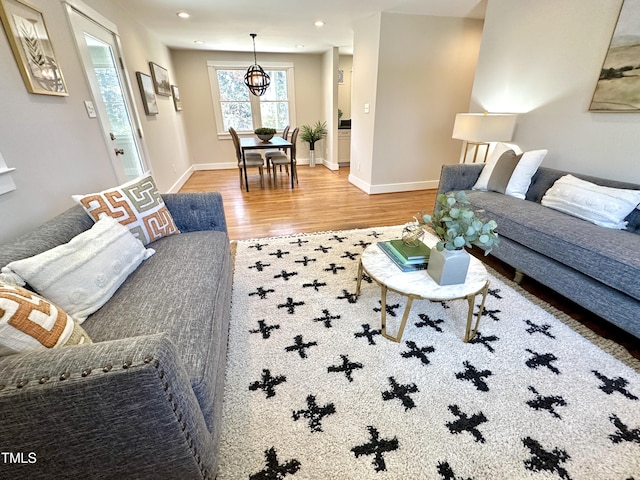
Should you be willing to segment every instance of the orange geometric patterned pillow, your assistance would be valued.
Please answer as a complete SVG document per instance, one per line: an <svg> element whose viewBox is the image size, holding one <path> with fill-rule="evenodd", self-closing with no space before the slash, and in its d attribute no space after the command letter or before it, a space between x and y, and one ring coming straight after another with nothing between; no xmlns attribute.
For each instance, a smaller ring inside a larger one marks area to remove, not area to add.
<svg viewBox="0 0 640 480"><path fill-rule="evenodd" d="M156 185L150 174L146 174L124 184L98 193L83 195L73 195L72 198L79 203L96 222L103 213L115 218L119 223L125 226L145 245L165 236L180 233L176 226L172 217L157 189Z"/></svg>
<svg viewBox="0 0 640 480"><path fill-rule="evenodd" d="M42 297L24 288L3 283L0 283L0 357L29 350L45 349L77 344L88 344L92 343L85 331L69 316L63 311Z"/></svg>

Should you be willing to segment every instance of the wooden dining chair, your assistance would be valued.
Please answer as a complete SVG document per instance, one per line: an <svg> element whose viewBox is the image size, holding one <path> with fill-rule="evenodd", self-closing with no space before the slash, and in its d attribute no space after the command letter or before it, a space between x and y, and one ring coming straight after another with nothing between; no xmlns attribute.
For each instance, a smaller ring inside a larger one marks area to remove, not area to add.
<svg viewBox="0 0 640 480"><path fill-rule="evenodd" d="M240 146L240 140L236 131L233 127L229 127L229 132L232 138L234 144L239 171L240 181L240 188L243 189L244 179L244 167L242 159L242 152ZM261 185L264 189L264 178L263 171L264 161L260 153L247 151L245 154L245 159L246 167L257 167L259 171Z"/></svg>
<svg viewBox="0 0 640 480"><path fill-rule="evenodd" d="M280 171L282 171L282 167L284 164L287 174L289 174L288 166L291 162L292 168L291 174L298 184L297 168L296 165L296 143L299 130L299 126L292 131L291 140L292 146L290 150L291 160L285 151L281 151L277 154L272 155L266 162L271 162L271 166L273 167L273 175L275 180L277 175L276 166L280 165Z"/></svg>
<svg viewBox="0 0 640 480"><path fill-rule="evenodd" d="M282 149L278 149L276 150L267 150L265 153L265 159L267 166L267 171L269 175L270 173L270 163L269 159L272 155L276 155L280 153L282 153ZM290 129L291 128L288 124L283 130L282 136L281 137L285 140L289 139L288 138L288 133Z"/></svg>

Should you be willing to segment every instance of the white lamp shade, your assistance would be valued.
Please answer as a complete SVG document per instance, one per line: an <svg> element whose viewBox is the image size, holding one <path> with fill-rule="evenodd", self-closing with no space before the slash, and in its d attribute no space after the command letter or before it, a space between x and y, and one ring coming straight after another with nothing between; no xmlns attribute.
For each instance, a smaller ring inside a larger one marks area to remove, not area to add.
<svg viewBox="0 0 640 480"><path fill-rule="evenodd" d="M512 139L517 114L461 113L456 115L453 131L452 138L463 140L470 142L479 142L484 143L488 142L509 141Z"/></svg>

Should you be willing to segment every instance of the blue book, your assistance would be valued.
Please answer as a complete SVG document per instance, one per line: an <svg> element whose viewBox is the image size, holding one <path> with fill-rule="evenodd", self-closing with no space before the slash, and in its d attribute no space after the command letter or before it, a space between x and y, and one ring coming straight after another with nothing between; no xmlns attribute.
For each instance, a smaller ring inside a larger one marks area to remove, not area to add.
<svg viewBox="0 0 640 480"><path fill-rule="evenodd" d="M411 264L404 263L397 255L395 252L387 242L378 242L379 248L392 260L395 265L403 271L406 272L421 270L426 269L428 264L426 260L423 263Z"/></svg>

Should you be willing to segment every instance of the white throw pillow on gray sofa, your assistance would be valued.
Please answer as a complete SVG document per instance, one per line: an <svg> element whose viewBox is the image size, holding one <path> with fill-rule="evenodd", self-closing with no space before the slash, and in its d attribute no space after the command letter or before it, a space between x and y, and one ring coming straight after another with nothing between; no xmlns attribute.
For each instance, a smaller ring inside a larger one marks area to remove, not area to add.
<svg viewBox="0 0 640 480"><path fill-rule="evenodd" d="M67 243L32 257L12 262L2 268L1 280L21 286L27 283L37 292L55 304L80 323L107 302L124 281L144 261L156 252L152 249L148 249L125 227L109 216L103 215L92 228L78 235Z"/></svg>

